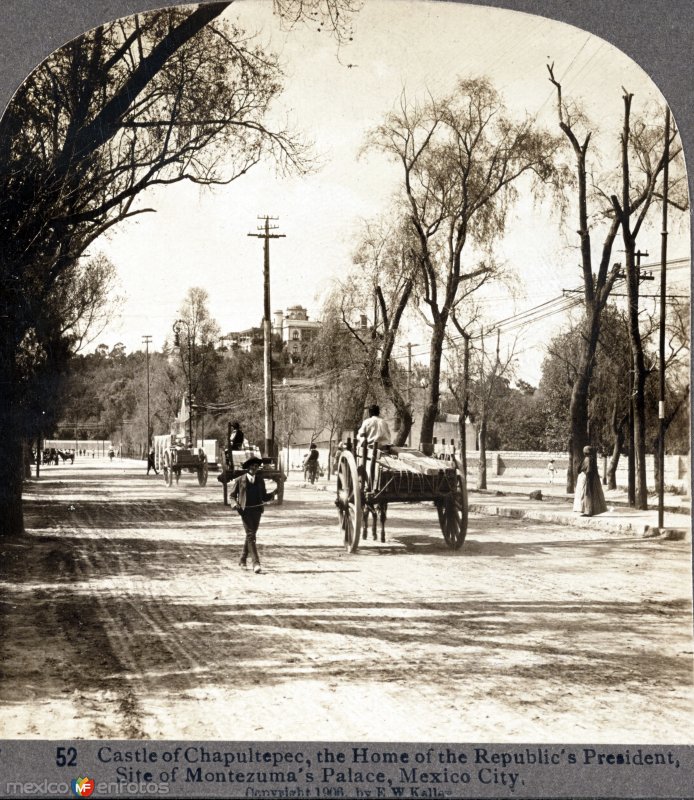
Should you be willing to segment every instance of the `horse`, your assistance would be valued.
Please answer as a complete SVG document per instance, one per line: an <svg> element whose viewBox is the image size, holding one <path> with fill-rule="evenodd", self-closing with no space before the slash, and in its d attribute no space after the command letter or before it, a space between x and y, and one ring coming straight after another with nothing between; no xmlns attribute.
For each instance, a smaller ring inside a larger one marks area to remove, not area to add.
<svg viewBox="0 0 694 800"><path fill-rule="evenodd" d="M365 467L361 464L357 468L361 496L362 512L362 527L361 538L365 543L367 540L368 524L369 516L372 516L372 537L374 541L378 541L377 530L377 520L380 520L381 533L380 538L381 543L385 543L385 524L387 513L387 501L379 500L374 501L373 498L369 498L366 489L369 485L369 481Z"/></svg>
<svg viewBox="0 0 694 800"><path fill-rule="evenodd" d="M380 542L385 544L385 525L387 513L387 501L376 501L364 499L363 508L363 523L362 538L365 543L367 539L369 515L372 519L372 537L374 541L378 541L377 530L377 520L380 520Z"/></svg>

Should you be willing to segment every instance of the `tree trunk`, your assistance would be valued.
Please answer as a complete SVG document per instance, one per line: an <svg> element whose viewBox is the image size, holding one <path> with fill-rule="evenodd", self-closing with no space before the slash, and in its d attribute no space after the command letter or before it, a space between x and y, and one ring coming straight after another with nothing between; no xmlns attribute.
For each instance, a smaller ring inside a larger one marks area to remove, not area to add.
<svg viewBox="0 0 694 800"><path fill-rule="evenodd" d="M567 444L567 451L569 456L566 477L566 493L571 495L574 491L574 479L573 450L572 441L570 437Z"/></svg>
<svg viewBox="0 0 694 800"><path fill-rule="evenodd" d="M588 423L588 394L594 366L596 350L600 332L600 311L596 310L587 317L582 337L583 347L577 376L573 384L570 405L570 449L571 472L570 481L567 475L567 493L573 493L575 478L578 474L583 457L583 448L589 444Z"/></svg>
<svg viewBox="0 0 694 800"><path fill-rule="evenodd" d="M467 461L466 452L467 448L466 435L466 415L464 411L459 415L459 434L461 446L460 460L462 467L463 473L467 478Z"/></svg>
<svg viewBox="0 0 694 800"><path fill-rule="evenodd" d="M434 426L439 410L440 388L440 366L445 330L447 320L443 317L439 317L433 326L430 350L430 362L428 396L423 413L420 440L420 446L423 452L429 454L433 453L433 438Z"/></svg>
<svg viewBox="0 0 694 800"><path fill-rule="evenodd" d="M478 483L477 488L481 490L487 490L487 474L486 451L486 440L487 424L486 417L484 416L480 419L479 434L479 456L478 479Z"/></svg>
<svg viewBox="0 0 694 800"><path fill-rule="evenodd" d="M626 277L628 301L628 313L629 335L632 353L634 382L633 389L634 431L634 448L636 485L635 490L635 507L642 510L648 509L646 473L646 431L645 408L645 385L648 373L646 368L639 323L638 301L639 285L639 271L635 263L634 241L625 235L626 259Z"/></svg>
<svg viewBox="0 0 694 800"><path fill-rule="evenodd" d="M627 418L623 417L621 421L617 422L617 403L615 402L613 406L612 420L611 424L613 435L613 450L611 455L607 472L607 485L608 489L617 489L616 476L619 461L624 444L625 439L624 428L626 424Z"/></svg>
<svg viewBox="0 0 694 800"><path fill-rule="evenodd" d="M574 382L570 404L570 449L569 453L570 461L570 481L567 475L567 493L573 493L575 478L578 474L583 457L583 449L588 443L588 389L593 360L583 363L591 365L588 370L584 369Z"/></svg>
<svg viewBox="0 0 694 800"><path fill-rule="evenodd" d="M388 362L384 362L381 366L380 376L382 384L387 395L393 404L396 412L397 431L395 432L393 444L397 446L404 446L407 442L411 430L413 419L412 411L406 399L394 384L391 376Z"/></svg>
<svg viewBox="0 0 694 800"><path fill-rule="evenodd" d="M0 538L10 537L20 535L24 532L22 501L23 463L23 445L16 416L11 405L4 400L0 412L0 430L2 434L2 446L0 450Z"/></svg>

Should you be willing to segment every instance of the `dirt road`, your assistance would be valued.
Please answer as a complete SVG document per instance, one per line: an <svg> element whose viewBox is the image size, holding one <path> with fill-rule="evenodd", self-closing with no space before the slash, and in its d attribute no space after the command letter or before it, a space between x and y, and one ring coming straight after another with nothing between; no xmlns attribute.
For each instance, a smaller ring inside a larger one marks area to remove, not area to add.
<svg viewBox="0 0 694 800"><path fill-rule="evenodd" d="M2 543L2 634L5 645L0 686L3 737L190 738L219 739L694 743L690 542L658 541L507 519L472 517L466 546L456 553L445 548L433 508L394 506L389 509L387 545L368 544L352 557L341 550L332 491L289 482L283 507L269 507L260 529L262 575L238 567L242 533L238 518L221 504L221 486L213 479L202 489L193 476L183 476L178 487L166 488L161 477L145 476L143 463L95 462L47 468L26 493L26 537Z"/></svg>

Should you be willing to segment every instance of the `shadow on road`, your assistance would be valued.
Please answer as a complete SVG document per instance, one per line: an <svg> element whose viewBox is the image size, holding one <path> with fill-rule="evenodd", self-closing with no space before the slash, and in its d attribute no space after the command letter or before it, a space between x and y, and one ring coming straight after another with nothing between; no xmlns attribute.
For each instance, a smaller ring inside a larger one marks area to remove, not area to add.
<svg viewBox="0 0 694 800"><path fill-rule="evenodd" d="M12 658L3 667L0 695L6 703L59 697L67 685L83 691L117 690L134 679L148 695L190 691L212 686L271 685L299 678L409 683L434 682L443 690L461 681L490 680L502 669L507 679L542 682L550 672L556 686L575 684L604 688L624 681L689 681L689 662L662 653L671 637L672 616L688 614L687 602L515 601L511 585L492 602L461 586L449 600L432 599L434 592L418 582L405 583L399 592L372 591L352 578L330 587L330 599L307 600L301 595L269 594L264 583L284 574L329 581L358 572L359 556L349 557L321 544L313 547L271 544L271 575L255 576L235 565L239 547L166 540L25 537L5 545L2 575L5 585L2 620L10 619L16 649L38 648L33 667L16 682ZM194 599L153 592L157 580L191 578L200 590ZM651 649L625 653L625 641L647 627L652 635ZM214 577L216 589L204 590ZM621 636L613 636L616 622Z"/></svg>

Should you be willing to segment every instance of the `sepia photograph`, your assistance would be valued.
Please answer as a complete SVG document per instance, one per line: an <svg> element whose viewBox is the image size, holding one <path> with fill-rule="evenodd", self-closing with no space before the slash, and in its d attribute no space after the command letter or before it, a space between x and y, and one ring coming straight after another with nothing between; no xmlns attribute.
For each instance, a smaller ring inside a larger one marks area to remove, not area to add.
<svg viewBox="0 0 694 800"><path fill-rule="evenodd" d="M545 16L472 3L417 0L237 0L156 7L104 22L56 48L19 85L0 119L0 630L0 739L573 743L694 745L690 432L690 201L679 121L652 77L627 54L591 32Z"/></svg>

